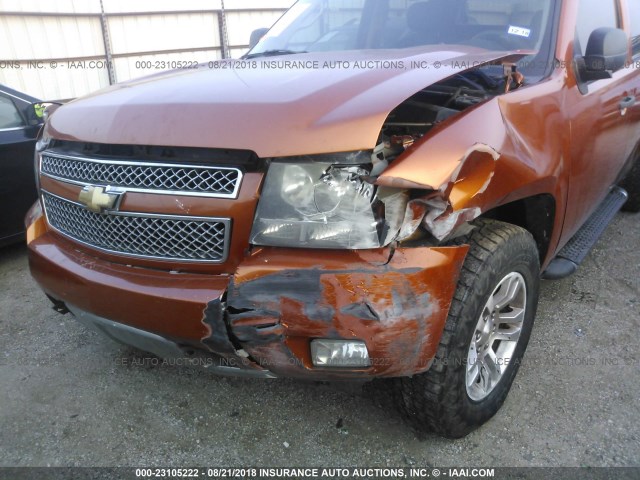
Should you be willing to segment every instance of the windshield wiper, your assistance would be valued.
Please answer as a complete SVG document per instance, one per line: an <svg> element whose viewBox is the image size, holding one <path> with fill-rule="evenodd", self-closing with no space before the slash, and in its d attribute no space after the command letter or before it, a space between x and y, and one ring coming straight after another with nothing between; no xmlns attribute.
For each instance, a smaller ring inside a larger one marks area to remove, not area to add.
<svg viewBox="0 0 640 480"><path fill-rule="evenodd" d="M272 50L268 50L261 52L246 55L242 58L249 59L261 57L278 56L283 55L287 55L309 53L305 51L298 51L283 49L274 49Z"/></svg>

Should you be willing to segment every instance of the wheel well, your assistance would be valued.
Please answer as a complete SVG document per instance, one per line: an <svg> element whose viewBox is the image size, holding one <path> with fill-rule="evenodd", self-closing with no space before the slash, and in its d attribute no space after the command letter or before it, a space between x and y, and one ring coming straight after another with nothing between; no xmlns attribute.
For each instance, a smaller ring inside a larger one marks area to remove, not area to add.
<svg viewBox="0 0 640 480"><path fill-rule="evenodd" d="M516 201L496 208L484 214L482 218L487 218L497 220L524 228L532 234L536 242L540 256L540 261L543 262L548 252L553 231L556 211L556 205L555 200L552 195L544 194Z"/></svg>

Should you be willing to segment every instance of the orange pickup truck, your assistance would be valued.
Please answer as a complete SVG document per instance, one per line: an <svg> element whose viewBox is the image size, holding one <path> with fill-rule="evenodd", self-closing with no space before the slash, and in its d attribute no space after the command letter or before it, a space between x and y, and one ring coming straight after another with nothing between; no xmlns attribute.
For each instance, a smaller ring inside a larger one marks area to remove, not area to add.
<svg viewBox="0 0 640 480"><path fill-rule="evenodd" d="M72 312L80 321L125 344L165 357L202 365L221 374L331 380L375 380L391 390L411 426L460 438L495 415L511 387L532 331L541 279L560 279L574 272L619 209L640 210L640 0L299 0L271 29L254 32L251 51L240 60L224 60L116 85L53 110L38 140L35 157L40 197L26 218L31 272L60 313Z"/></svg>

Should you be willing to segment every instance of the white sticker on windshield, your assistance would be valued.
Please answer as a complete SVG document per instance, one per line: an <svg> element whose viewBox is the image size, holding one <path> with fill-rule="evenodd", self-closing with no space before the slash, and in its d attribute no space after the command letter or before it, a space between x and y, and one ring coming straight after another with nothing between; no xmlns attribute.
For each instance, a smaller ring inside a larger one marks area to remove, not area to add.
<svg viewBox="0 0 640 480"><path fill-rule="evenodd" d="M529 38L531 34L531 30L523 27L513 26L509 26L508 34Z"/></svg>

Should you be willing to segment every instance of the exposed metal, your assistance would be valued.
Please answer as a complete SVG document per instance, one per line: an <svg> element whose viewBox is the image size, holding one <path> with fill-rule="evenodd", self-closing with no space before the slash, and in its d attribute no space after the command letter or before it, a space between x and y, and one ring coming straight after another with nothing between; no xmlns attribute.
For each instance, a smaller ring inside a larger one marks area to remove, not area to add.
<svg viewBox="0 0 640 480"><path fill-rule="evenodd" d="M88 246L111 253L137 257L178 261L220 263L226 261L230 234L230 220L217 218L159 215L120 212L105 214L93 213L80 204L43 191L42 199L48 223L60 233Z"/></svg>
<svg viewBox="0 0 640 480"><path fill-rule="evenodd" d="M243 173L236 168L140 162L130 162L114 160L102 160L84 157L77 157L49 152L45 152L41 158L41 173L51 178L79 185L99 185L126 188L127 191L159 194L205 196L215 198L236 198L242 181Z"/></svg>

